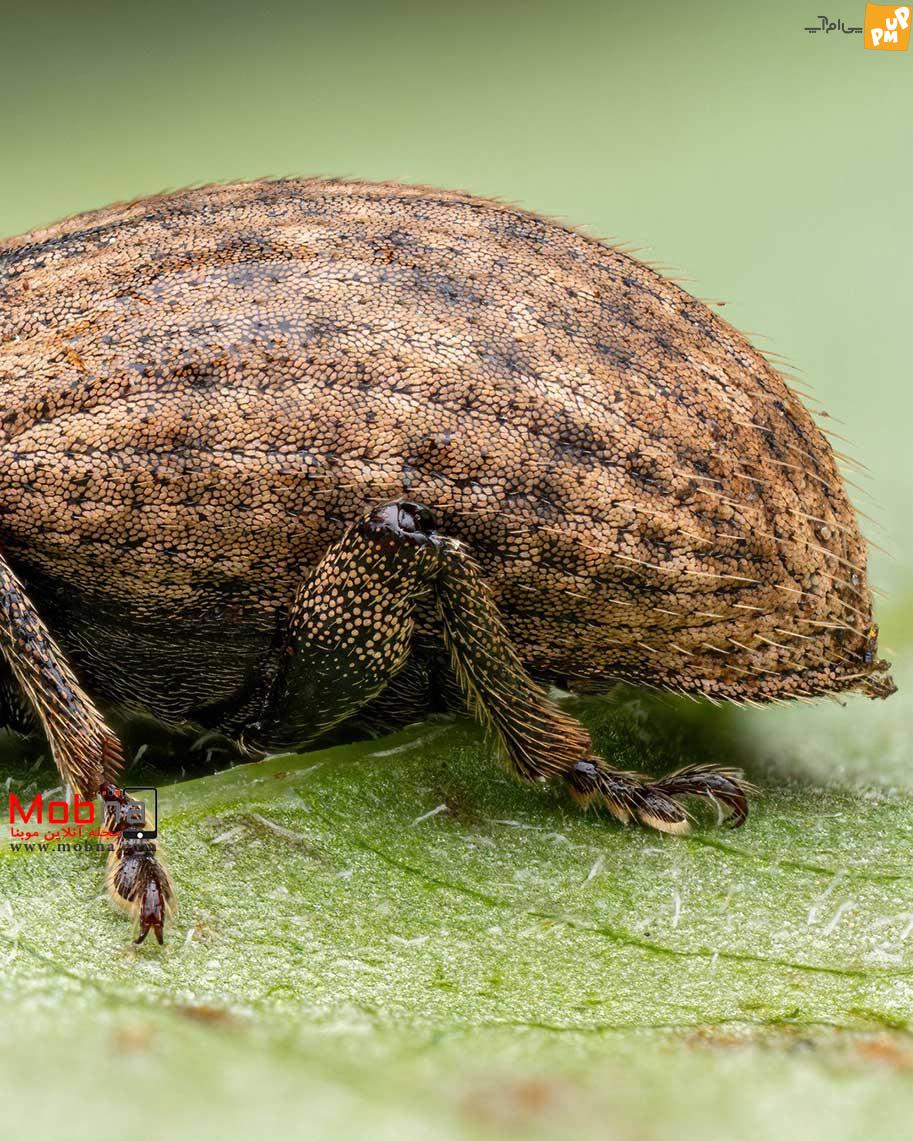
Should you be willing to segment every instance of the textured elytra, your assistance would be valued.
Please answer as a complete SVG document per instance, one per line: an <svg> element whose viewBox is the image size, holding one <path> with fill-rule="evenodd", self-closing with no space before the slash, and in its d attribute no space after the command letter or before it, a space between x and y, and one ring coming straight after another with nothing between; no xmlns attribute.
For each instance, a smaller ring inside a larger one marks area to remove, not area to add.
<svg viewBox="0 0 913 1141"><path fill-rule="evenodd" d="M114 207L0 244L0 545L89 687L107 700L135 700L172 719L233 705L309 569L371 504L405 495L431 509L441 533L466 542L493 592L520 658L534 677L583 691L602 691L618 678L714 697L761 700L859 688L882 695L892 687L874 653L864 545L828 444L795 394L747 340L674 284L626 254L540 217L468 195L395 185L295 180L203 188Z"/></svg>

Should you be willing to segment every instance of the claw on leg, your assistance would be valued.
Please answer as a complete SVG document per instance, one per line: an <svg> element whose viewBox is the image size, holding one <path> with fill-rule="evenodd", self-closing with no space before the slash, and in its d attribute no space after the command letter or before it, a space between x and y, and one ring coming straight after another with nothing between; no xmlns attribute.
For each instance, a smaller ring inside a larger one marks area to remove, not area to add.
<svg viewBox="0 0 913 1141"><path fill-rule="evenodd" d="M139 934L134 942L141 944L150 930L154 930L157 941L161 946L164 942L163 932L166 904L161 885L156 879L150 877L143 891L139 909Z"/></svg>
<svg viewBox="0 0 913 1141"><path fill-rule="evenodd" d="M732 828L742 827L748 816L748 793L754 791L754 787L747 781L739 770L708 765L692 765L670 774L658 782L657 786L670 796L698 796L706 798L717 806L723 820Z"/></svg>
<svg viewBox="0 0 913 1141"><path fill-rule="evenodd" d="M686 796L701 796L713 802L731 827L739 827L746 821L748 813L747 793L752 787L737 770L706 765L689 766L656 781L641 774L613 769L597 757L575 763L565 776L571 794L578 803L585 807L593 803L601 804L623 823L627 824L633 819L648 827L672 834L686 834L690 828L688 814L676 798Z"/></svg>

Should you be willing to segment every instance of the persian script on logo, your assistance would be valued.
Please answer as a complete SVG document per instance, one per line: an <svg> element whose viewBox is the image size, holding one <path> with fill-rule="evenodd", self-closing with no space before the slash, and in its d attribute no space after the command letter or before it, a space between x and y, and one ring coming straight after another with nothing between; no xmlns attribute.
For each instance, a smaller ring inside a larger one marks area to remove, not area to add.
<svg viewBox="0 0 913 1141"><path fill-rule="evenodd" d="M47 799L39 794L24 803L14 792L9 794L7 811L8 839L13 850L66 852L101 848L107 851L119 837L130 839L152 839L156 837L158 821L157 789L145 786L124 788L124 802L110 802L106 813L99 813L95 803L76 796L72 801L64 799Z"/></svg>
<svg viewBox="0 0 913 1141"><path fill-rule="evenodd" d="M816 25L806 26L804 30L808 33L815 34L822 32L828 35L833 32L840 32L846 34L861 34L863 30L862 26L847 25L843 19L832 21L828 16L817 16L819 23Z"/></svg>

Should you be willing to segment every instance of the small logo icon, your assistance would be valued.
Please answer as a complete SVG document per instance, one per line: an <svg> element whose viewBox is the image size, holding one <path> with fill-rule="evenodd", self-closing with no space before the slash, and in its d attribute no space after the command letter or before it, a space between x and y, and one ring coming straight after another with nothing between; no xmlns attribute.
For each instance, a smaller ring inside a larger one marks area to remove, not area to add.
<svg viewBox="0 0 913 1141"><path fill-rule="evenodd" d="M116 816L117 831L126 839L154 839L157 835L157 789L149 787L123 787L124 798L119 802L112 802L109 806Z"/></svg>
<svg viewBox="0 0 913 1141"><path fill-rule="evenodd" d="M911 22L911 6L907 5L901 6L866 3L864 31L864 48L871 50L903 51L909 47Z"/></svg>

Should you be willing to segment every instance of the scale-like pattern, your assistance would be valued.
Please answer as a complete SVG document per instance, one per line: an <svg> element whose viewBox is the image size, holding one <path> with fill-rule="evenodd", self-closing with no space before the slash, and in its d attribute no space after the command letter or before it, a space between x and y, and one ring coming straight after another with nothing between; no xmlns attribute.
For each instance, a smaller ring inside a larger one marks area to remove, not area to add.
<svg viewBox="0 0 913 1141"><path fill-rule="evenodd" d="M865 550L830 447L799 399L746 339L673 283L621 251L519 209L464 194L390 184L287 180L195 189L102 210L0 244L0 543L63 645L103 697L141 701L164 716L183 716L206 704L231 705L310 567L371 504L404 496L430 508L440 532L467 543L493 592L520 659L535 677L592 692L620 677L712 697L759 700L857 688L882 696L893 687L875 652Z"/></svg>

